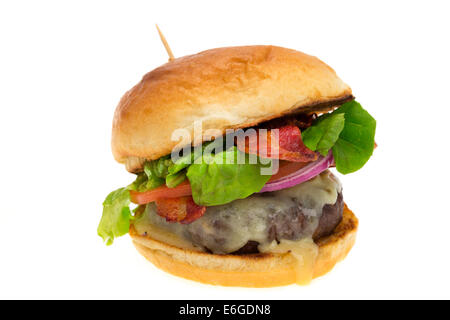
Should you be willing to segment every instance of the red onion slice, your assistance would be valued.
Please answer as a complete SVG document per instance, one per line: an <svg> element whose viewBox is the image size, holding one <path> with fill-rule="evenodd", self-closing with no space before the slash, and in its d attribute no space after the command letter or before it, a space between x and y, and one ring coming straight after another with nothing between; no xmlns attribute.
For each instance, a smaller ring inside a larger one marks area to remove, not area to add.
<svg viewBox="0 0 450 320"><path fill-rule="evenodd" d="M331 150L326 157L319 156L319 159L292 173L282 178L275 181L266 183L266 185L261 189L260 193L264 192L268 192L275 191L287 188L292 187L299 184L311 179L322 172L326 170L334 164L334 159Z"/></svg>

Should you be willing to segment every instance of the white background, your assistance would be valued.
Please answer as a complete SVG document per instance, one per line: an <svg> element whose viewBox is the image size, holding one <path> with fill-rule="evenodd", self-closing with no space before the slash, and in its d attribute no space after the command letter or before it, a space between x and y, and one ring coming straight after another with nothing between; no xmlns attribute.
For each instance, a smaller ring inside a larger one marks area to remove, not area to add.
<svg viewBox="0 0 450 320"><path fill-rule="evenodd" d="M2 1L0 5L0 195L0 298L76 298L215 299L409 298L449 298L450 276L449 233L450 224L448 168L450 116L449 9L446 1L339 1L304 3L297 1L203 1L166 2L136 1ZM293 48L317 56L333 67L341 78L351 86L357 99L377 120L377 149L368 164L358 172L341 178L344 185L344 198L360 219L357 243L347 258L330 273L306 287L292 286L268 289L248 289L207 286L174 277L156 269L135 251L127 235L107 248L96 234L104 197L114 189L127 185L134 178L114 161L110 149L110 135L113 112L122 94L140 80L142 75L166 61L167 57L154 27L155 22L160 25L177 57L213 47L254 44L271 44Z"/></svg>

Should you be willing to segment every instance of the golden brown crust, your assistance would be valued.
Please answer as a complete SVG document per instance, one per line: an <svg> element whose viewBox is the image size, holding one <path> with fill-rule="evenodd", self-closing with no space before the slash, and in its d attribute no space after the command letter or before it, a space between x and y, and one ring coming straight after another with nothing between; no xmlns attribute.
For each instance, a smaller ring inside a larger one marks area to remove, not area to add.
<svg viewBox="0 0 450 320"><path fill-rule="evenodd" d="M159 268L174 275L203 283L226 286L257 287L269 287L286 285L295 283L297 276L295 267L296 261L290 253L278 254L269 253L244 255L218 255L181 249L135 233L131 227L130 234L137 249L141 254ZM343 219L331 235L320 239L316 242L319 247L319 252L313 269L313 278L319 277L332 269L336 263L345 258L355 242L358 220L345 204Z"/></svg>
<svg viewBox="0 0 450 320"><path fill-rule="evenodd" d="M123 96L115 112L112 134L112 148L115 159L123 163L130 157L156 159L169 153L180 141L172 141L172 132L177 129L187 129L193 139L194 122L202 121L203 130L202 134L206 136L205 129L219 129L222 133L229 128L244 128L300 110L309 110L315 106L324 106L335 105L352 97L351 89L340 79L331 68L317 58L294 50L272 46L245 46L212 49L197 54L176 59L146 74L140 82Z"/></svg>

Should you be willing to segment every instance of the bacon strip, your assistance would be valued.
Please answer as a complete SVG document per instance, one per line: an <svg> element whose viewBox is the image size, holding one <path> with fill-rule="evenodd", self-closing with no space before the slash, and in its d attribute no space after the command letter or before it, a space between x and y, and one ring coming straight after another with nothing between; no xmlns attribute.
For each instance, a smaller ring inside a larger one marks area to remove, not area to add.
<svg viewBox="0 0 450 320"><path fill-rule="evenodd" d="M319 154L307 148L302 141L301 132L297 126L291 125L286 125L276 129L278 130L278 134L272 129L267 130L267 134L263 134L258 128L255 134L249 135L249 139L241 140L243 139L238 139L238 149L249 154L256 154L264 158L275 158L295 162L308 162L316 160ZM275 141L271 140L275 137Z"/></svg>
<svg viewBox="0 0 450 320"><path fill-rule="evenodd" d="M200 206L196 204L191 196L184 196L186 197L170 198L160 198L155 201L156 206L158 215L165 218L169 222L179 222L183 224L187 224L191 223L199 218L204 214L206 210L206 206Z"/></svg>

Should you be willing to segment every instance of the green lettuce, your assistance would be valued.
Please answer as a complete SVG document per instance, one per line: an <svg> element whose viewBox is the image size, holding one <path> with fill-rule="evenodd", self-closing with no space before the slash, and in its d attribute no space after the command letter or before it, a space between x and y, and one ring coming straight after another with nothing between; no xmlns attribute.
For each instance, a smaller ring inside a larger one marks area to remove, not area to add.
<svg viewBox="0 0 450 320"><path fill-rule="evenodd" d="M102 217L97 230L98 235L101 236L107 245L111 245L116 237L118 237L127 234L130 226L130 222L133 218L131 211L129 207L130 201L130 194L128 188L121 188L112 192L108 195L103 203L103 210Z"/></svg>
<svg viewBox="0 0 450 320"><path fill-rule="evenodd" d="M186 178L187 169L195 160L201 156L201 153L204 149L206 144L199 148L192 148L188 154L181 157L171 164L168 168L168 173L165 179L166 187L173 188L182 183Z"/></svg>
<svg viewBox="0 0 450 320"><path fill-rule="evenodd" d="M259 192L271 177L270 175L261 175L261 169L271 165L262 165L259 160L256 164L250 164L248 155L240 151L235 147L214 155L203 156L201 163L195 163L188 167L187 172L187 176L191 185L193 198L196 204L208 206L213 206L225 204L237 199L242 199L247 197L256 192ZM238 159L245 159L242 164L238 163ZM232 158L234 163L229 163Z"/></svg>
<svg viewBox="0 0 450 320"><path fill-rule="evenodd" d="M183 182L186 178L186 170L182 170L172 174L167 174L165 182L167 187L170 188L174 188Z"/></svg>
<svg viewBox="0 0 450 320"><path fill-rule="evenodd" d="M144 172L139 173L136 179L133 183L128 186L128 189L140 192L144 192L153 189L162 185L166 183L166 178L169 174L169 166L173 163L167 156L153 161L149 161L145 162L144 167Z"/></svg>
<svg viewBox="0 0 450 320"><path fill-rule="evenodd" d="M373 153L376 124L375 120L357 101L351 101L344 104L339 108L331 113L322 116L316 119L312 125L302 133L302 138L305 145L311 150L320 152L322 155L326 155L331 148L335 161L337 170L341 173L346 174L357 171L366 163Z"/></svg>
<svg viewBox="0 0 450 320"><path fill-rule="evenodd" d="M186 168L190 166L198 156L196 154L194 150L196 149L192 148L191 152L181 157L170 165L168 169L170 175L171 174L175 174Z"/></svg>
<svg viewBox="0 0 450 320"><path fill-rule="evenodd" d="M305 130L302 134L303 141L306 146L313 151L317 151L325 157L328 153L328 152L335 144L338 139L340 134L344 128L345 120L344 114L327 114L322 116L317 119L316 123L310 127Z"/></svg>

